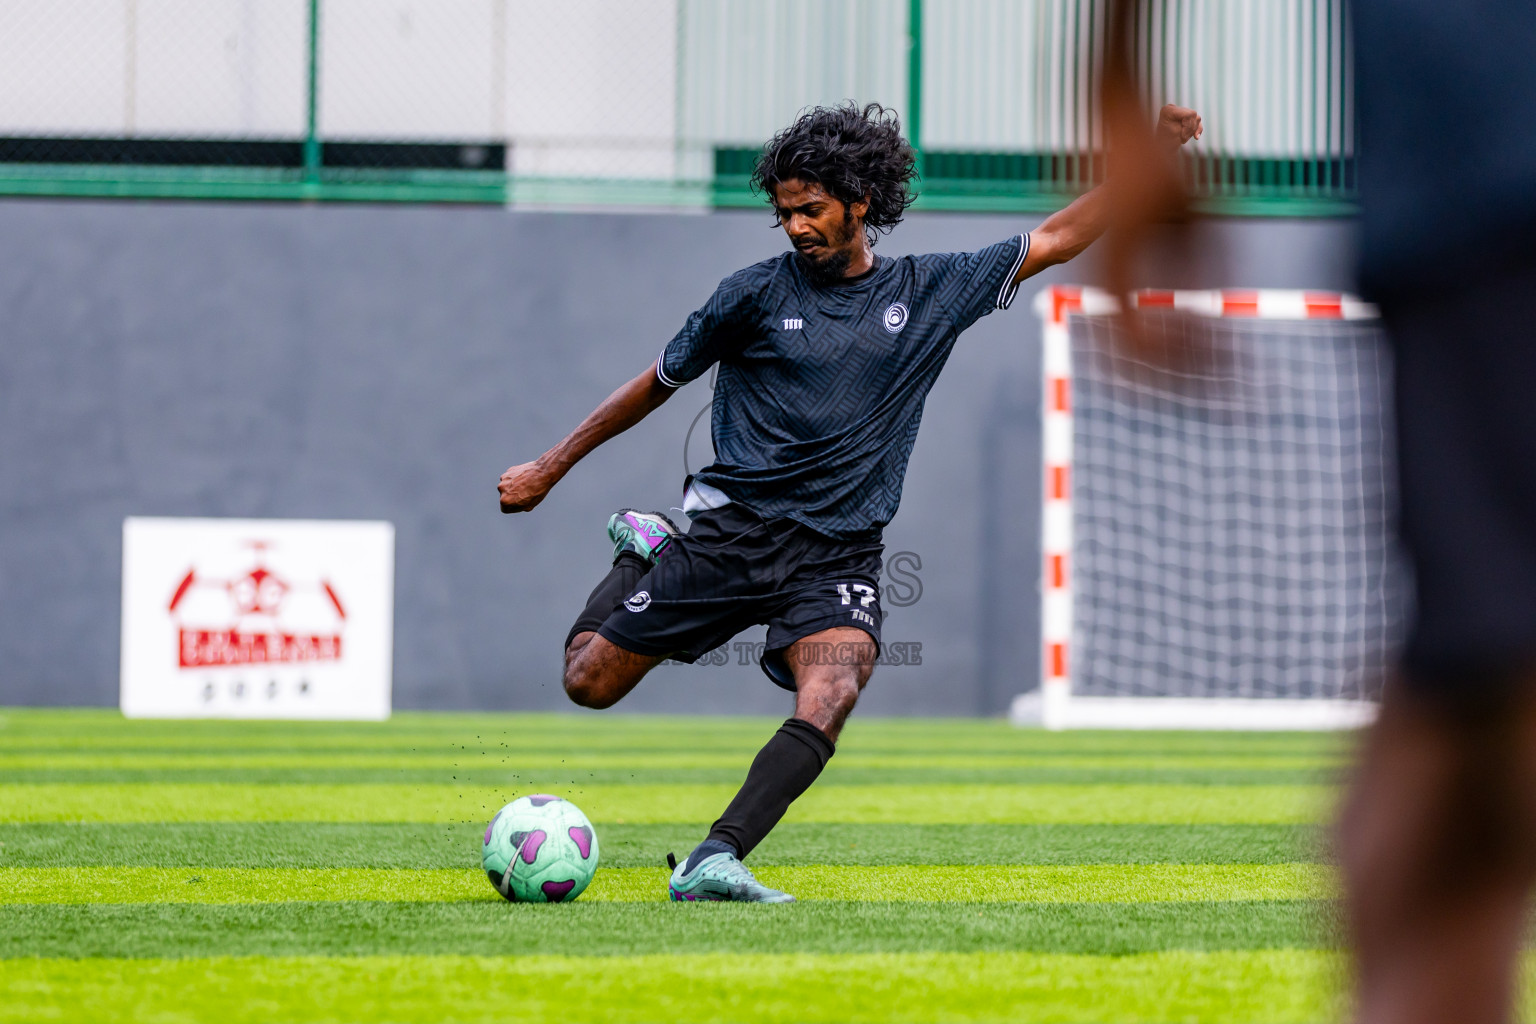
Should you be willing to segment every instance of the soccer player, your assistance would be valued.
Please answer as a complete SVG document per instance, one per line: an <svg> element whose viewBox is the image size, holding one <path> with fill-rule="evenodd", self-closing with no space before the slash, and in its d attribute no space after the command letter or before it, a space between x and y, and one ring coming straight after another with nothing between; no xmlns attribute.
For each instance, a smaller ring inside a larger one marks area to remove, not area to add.
<svg viewBox="0 0 1536 1024"><path fill-rule="evenodd" d="M685 535L664 515L621 509L607 523L615 560L566 638L564 688L574 703L595 709L613 706L665 657L692 662L755 623L769 626L762 668L776 684L795 693L795 711L755 757L743 786L703 841L672 871L671 899L789 902L794 897L759 884L742 862L822 771L879 655L881 530L894 517L924 402L960 333L989 311L1008 308L1022 280L1075 257L1100 235L1109 217L1103 190L1093 190L1030 231L972 252L886 258L874 254L875 239L898 224L913 199L914 154L891 110L846 104L809 110L767 144L752 180L768 199L794 250L729 275L644 371L614 392L566 438L535 461L511 467L499 479L501 509L508 513L532 510L576 463L600 444L635 425L682 386L719 364L712 410L715 462L685 482L683 510L693 522ZM1157 136L1173 149L1202 132L1196 112L1168 105L1158 117Z"/></svg>

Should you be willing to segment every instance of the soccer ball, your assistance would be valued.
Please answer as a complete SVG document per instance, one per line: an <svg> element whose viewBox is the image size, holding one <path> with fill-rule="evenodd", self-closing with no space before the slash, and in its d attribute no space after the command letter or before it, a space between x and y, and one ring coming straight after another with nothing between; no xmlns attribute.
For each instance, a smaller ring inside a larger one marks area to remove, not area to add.
<svg viewBox="0 0 1536 1024"><path fill-rule="evenodd" d="M576 899L583 892L594 875L599 856L596 833L587 818L575 805L557 796L537 795L518 798L501 809L485 829L481 862L493 887L506 899L517 902L562 902Z"/></svg>

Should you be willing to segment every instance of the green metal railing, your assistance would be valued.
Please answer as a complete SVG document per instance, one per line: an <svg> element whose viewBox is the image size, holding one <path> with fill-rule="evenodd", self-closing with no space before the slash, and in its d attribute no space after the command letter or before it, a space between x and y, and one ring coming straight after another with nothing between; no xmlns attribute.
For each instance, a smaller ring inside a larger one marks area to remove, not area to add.
<svg viewBox="0 0 1536 1024"><path fill-rule="evenodd" d="M491 0L488 24L429 25L449 42L420 56L444 84L441 95L412 94L420 109L347 121L345 105L326 102L344 93L354 106L372 96L371 82L340 66L378 41L355 35L384 16L354 0L263 0L265 13L282 10L296 29L283 42L302 75L302 110L286 120L292 130L145 133L130 122L124 131L8 128L6 100L0 96L0 194L719 207L759 206L747 180L761 142L807 104L852 98L899 104L922 172L918 209L1006 211L1051 210L1100 180L1103 163L1095 93L1107 0L662 0L646 5L610 0L598 21L564 24L592 5L556 6L509 17L508 0ZM1136 43L1147 96L1200 107L1209 134L1188 156L1189 179L1204 208L1224 214L1335 215L1352 213L1355 193L1351 76L1344 0L1139 0ZM575 50L535 69L517 47L523 38L570 40ZM430 34L405 25L378 51L373 75L389 76L405 42ZM439 122L454 122L466 102L483 100L488 113L480 128L445 137ZM488 40L494 53L486 71L469 58ZM19 56L6 50L26 42L0 40L0 62ZM350 18L328 29L331 4ZM670 10L674 20L656 26L658 10Z"/></svg>

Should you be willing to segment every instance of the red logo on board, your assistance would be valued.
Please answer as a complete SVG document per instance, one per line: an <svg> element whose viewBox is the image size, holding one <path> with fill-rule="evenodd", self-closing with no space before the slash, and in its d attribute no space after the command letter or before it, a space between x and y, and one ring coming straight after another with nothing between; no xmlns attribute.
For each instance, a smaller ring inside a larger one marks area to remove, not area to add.
<svg viewBox="0 0 1536 1024"><path fill-rule="evenodd" d="M291 583L265 565L266 541L247 542L254 553L254 567L233 579L201 576L195 566L188 569L167 606L178 626L178 664L183 669L337 661L342 655L341 627L346 618L345 607L331 582L323 578L311 586ZM305 629L294 623L284 628L284 606L296 602L306 605ZM329 619L329 629L315 629L318 607L319 617ZM196 623L188 622L193 604L197 605ZM211 613L225 621L217 624L207 621Z"/></svg>

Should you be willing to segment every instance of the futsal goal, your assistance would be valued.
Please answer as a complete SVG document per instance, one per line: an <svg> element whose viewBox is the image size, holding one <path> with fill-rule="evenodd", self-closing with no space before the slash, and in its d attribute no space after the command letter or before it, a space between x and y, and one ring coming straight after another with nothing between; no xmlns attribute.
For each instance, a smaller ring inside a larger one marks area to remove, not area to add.
<svg viewBox="0 0 1536 1024"><path fill-rule="evenodd" d="M1393 541L1395 504L1389 355L1373 308L1349 296L1296 291L1144 291L1134 295L1144 338L1175 353L1174 360L1138 358L1120 335L1126 329L1113 298L1094 289L1052 285L1040 293L1035 307L1043 319L1042 688L1015 701L1013 717L1059 728L1327 729L1359 726L1373 718L1384 669L1399 639L1409 591Z"/></svg>

